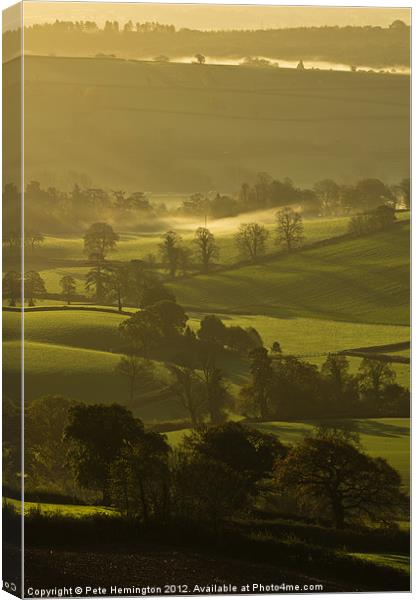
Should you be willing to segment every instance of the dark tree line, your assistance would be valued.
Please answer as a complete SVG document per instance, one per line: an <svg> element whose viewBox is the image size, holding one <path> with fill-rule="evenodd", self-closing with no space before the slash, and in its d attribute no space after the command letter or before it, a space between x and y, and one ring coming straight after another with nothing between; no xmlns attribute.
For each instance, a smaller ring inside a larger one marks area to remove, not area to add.
<svg viewBox="0 0 417 600"><path fill-rule="evenodd" d="M267 173L260 172L253 183L243 183L236 197L218 194L208 195L197 193L184 200L182 206L178 210L183 216L207 216L214 219L235 216L242 213L290 205L298 205L305 216L334 216L351 214L360 211L368 211L386 203L392 206L406 209L410 209L410 178L405 178L396 185L389 185L378 179L373 178L363 179L354 184L339 184L331 179L325 179L317 182L310 188L298 188L289 177L282 180L275 179Z"/></svg>
<svg viewBox="0 0 417 600"><path fill-rule="evenodd" d="M170 388L171 393L189 414L193 426L199 425L208 418L213 425L226 421L228 411L233 405L233 399L223 370L219 365L226 352L235 352L246 357L252 349L262 345L262 339L254 328L243 328L239 326L226 327L220 319L213 315L208 315L201 320L199 329L195 332L187 325L188 317L181 306L172 300L163 300L147 306L120 324L119 329L126 344L126 355L119 367L130 382L130 397L134 398L134 390L140 374L143 378L141 387L153 373L148 361L151 356L164 356L172 377Z"/></svg>
<svg viewBox="0 0 417 600"><path fill-rule="evenodd" d="M275 497L292 499L297 502L299 513L315 517L322 522L341 528L355 525L388 524L405 514L409 502L401 490L401 481L398 473L381 458L372 458L363 451L355 434L346 430L319 428L288 448L274 435L234 422L210 427L202 426L186 435L179 447L173 449L168 443L165 435L145 428L143 423L120 405L79 404L58 396L48 396L29 402L25 408L27 435L25 448L26 492L30 495L43 488L50 498L74 494L74 485L93 502L98 501L146 524L189 523L219 532L231 517L245 516L263 501ZM5 412L5 435L3 441L5 485L13 491L20 468L19 446L15 437L8 435L20 420L20 405L6 400L9 409Z"/></svg>
<svg viewBox="0 0 417 600"><path fill-rule="evenodd" d="M334 527L343 529L347 524L389 522L407 509L407 499L401 491L401 480L398 474L385 460L368 456L361 448L356 437L343 431L324 429L318 430L291 448L286 448L276 436L234 423L199 429L188 435L174 454L163 434L145 430L142 422L121 406L77 405L70 408L65 437L70 443L69 458L79 485L101 492L103 503L114 505L125 514L141 518L144 523L178 521L207 526L218 532L229 518L251 509L266 491L295 497L301 509L308 514L319 514L322 519L327 517Z"/></svg>
<svg viewBox="0 0 417 600"><path fill-rule="evenodd" d="M251 352L250 383L242 387L240 392L241 410L250 417L262 420L281 420L311 418L355 417L366 416L410 416L409 391L396 382L396 375L389 362L372 358L364 358L361 363L357 375L350 374L348 358L340 354L329 354L321 369L294 356L277 353L269 354L265 348L259 347Z"/></svg>
<svg viewBox="0 0 417 600"><path fill-rule="evenodd" d="M43 188L39 182L31 181L25 187L25 216L27 221L37 228L33 231L25 232L25 242L28 250L36 250L43 240L38 231L71 232L77 232L84 227L85 223L105 220L114 221L124 225L130 225L134 222L144 222L156 221L167 213L166 207L161 204L152 204L145 194L140 191L130 193L123 190L108 190L92 187L91 182L85 181L84 185L74 184L70 192L57 189L53 187ZM18 245L20 241L20 221L18 211L21 199L20 194L16 186L12 184L4 185L3 194L4 218L5 228L3 240L9 246Z"/></svg>

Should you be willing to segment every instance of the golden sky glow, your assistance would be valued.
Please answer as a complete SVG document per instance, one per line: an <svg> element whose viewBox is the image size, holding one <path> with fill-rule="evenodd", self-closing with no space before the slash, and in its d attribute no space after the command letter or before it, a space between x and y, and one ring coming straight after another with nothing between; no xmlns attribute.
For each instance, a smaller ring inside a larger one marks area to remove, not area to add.
<svg viewBox="0 0 417 600"><path fill-rule="evenodd" d="M102 25L105 20L117 20L122 23L131 19L133 22L154 21L175 25L177 28L186 27L197 29L261 29L287 27L333 25L378 25L386 28L396 18L410 24L410 10L397 8L306 7L225 5L145 4L121 3L55 2L24 2L25 24L30 25L35 23L52 22L56 20L93 20Z"/></svg>

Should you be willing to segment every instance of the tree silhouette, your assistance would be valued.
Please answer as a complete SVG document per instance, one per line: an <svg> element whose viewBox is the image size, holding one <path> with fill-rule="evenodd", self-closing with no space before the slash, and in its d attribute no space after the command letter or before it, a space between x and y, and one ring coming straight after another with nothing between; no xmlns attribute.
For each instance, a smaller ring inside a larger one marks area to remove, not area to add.
<svg viewBox="0 0 417 600"><path fill-rule="evenodd" d="M84 252L90 257L94 256L99 257L104 260L109 251L115 250L120 235L116 234L110 224L99 222L91 225L84 236Z"/></svg>
<svg viewBox="0 0 417 600"><path fill-rule="evenodd" d="M213 259L219 257L219 250L217 245L215 241L214 235L205 227L199 227L195 233L195 237L194 242L197 247L199 256L202 264L203 270L206 274L209 270Z"/></svg>
<svg viewBox="0 0 417 600"><path fill-rule="evenodd" d="M316 430L315 435L309 435L299 444L291 449L286 459L278 464L277 472L278 486L294 489L299 503L324 515L328 512L336 528L344 528L348 522L353 523L364 519L370 522L383 522L393 520L407 501L401 490L401 477L383 458L373 458L363 452L356 441L345 432L334 430Z"/></svg>
<svg viewBox="0 0 417 600"><path fill-rule="evenodd" d="M135 397L139 384L143 390L154 380L153 371L154 371L152 363L133 355L127 355L122 357L116 367L116 372L121 375L127 378L129 382L129 400L132 407Z"/></svg>
<svg viewBox="0 0 417 600"><path fill-rule="evenodd" d="M148 359L150 349L156 345L161 339L161 334L159 326L159 321L156 315L145 309L138 312L128 319L122 322L119 326L119 330L121 334L127 341L130 345L133 351L141 354Z"/></svg>
<svg viewBox="0 0 417 600"><path fill-rule="evenodd" d="M296 212L292 209L287 207L277 212L276 216L277 228L276 226L277 238L277 243L286 245L288 251L291 251L295 247L302 244L304 227L302 221L301 213Z"/></svg>
<svg viewBox="0 0 417 600"><path fill-rule="evenodd" d="M83 405L79 404L69 409L69 421L65 431L65 438L71 442L69 457L76 474L78 484L85 488L101 491L103 504L108 505L110 500L110 469L113 462L119 457L122 450L128 443L132 444L142 436L144 431L143 423L138 419L134 418L131 412L122 406L115 404L107 406L97 404L93 405Z"/></svg>
<svg viewBox="0 0 417 600"><path fill-rule="evenodd" d="M174 279L176 275L178 269L179 263L179 250L180 246L181 238L175 231L169 231L164 234L162 243L159 245L159 249L162 260L167 266L168 271L171 278Z"/></svg>
<svg viewBox="0 0 417 600"><path fill-rule="evenodd" d="M45 284L43 279L38 272L34 271L30 271L25 274L24 281L25 299L29 306L35 306L35 298L42 294L46 294L46 289Z"/></svg>
<svg viewBox="0 0 417 600"><path fill-rule="evenodd" d="M22 296L22 292L21 277L19 272L13 271L8 271L3 277L3 295L9 298L9 306L14 307L16 306L16 301Z"/></svg>
<svg viewBox="0 0 417 600"><path fill-rule="evenodd" d="M358 375L361 389L375 400L379 400L384 387L394 383L396 378L395 371L391 368L391 363L384 360L379 360L368 358L364 358L359 367Z"/></svg>
<svg viewBox="0 0 417 600"><path fill-rule="evenodd" d="M98 302L104 301L105 294L108 281L108 274L104 260L100 254L92 255L90 257L93 262L92 268L87 272L85 283L85 287L88 292L94 291L94 296Z"/></svg>
<svg viewBox="0 0 417 600"><path fill-rule="evenodd" d="M70 305L71 301L74 296L76 292L76 282L73 277L69 275L64 275L60 280L60 285L62 290L62 294L66 300L68 305Z"/></svg>
<svg viewBox="0 0 417 600"><path fill-rule="evenodd" d="M249 223L240 225L238 232L235 237L236 244L240 252L243 256L249 258L254 264L258 261L260 257L264 255L266 250L266 242L269 234L265 227L256 223Z"/></svg>
<svg viewBox="0 0 417 600"><path fill-rule="evenodd" d="M262 420L267 420L270 415L270 398L272 390L272 385L274 374L272 360L267 351L264 347L252 349L249 355L251 360L250 372L251 374L251 383L241 389L241 394L244 400L244 403L253 407Z"/></svg>
<svg viewBox="0 0 417 600"><path fill-rule="evenodd" d="M202 418L207 411L207 401L204 386L202 381L195 370L191 367L171 364L170 368L173 378L173 382L171 386L171 390L188 412L190 416L191 422L193 427L197 427L200 423Z"/></svg>

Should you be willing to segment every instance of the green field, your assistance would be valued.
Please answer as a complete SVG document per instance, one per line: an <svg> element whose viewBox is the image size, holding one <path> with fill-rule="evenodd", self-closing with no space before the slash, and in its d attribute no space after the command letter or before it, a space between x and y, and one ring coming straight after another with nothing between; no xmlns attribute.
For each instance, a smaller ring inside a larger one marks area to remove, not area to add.
<svg viewBox="0 0 417 600"><path fill-rule="evenodd" d="M57 504L30 502L24 502L25 509L25 514L35 510L44 514L48 514L52 515L57 513L62 516L68 516L78 518L97 515L106 515L110 516L115 515L119 515L119 512L114 509L106 507L98 506L63 504ZM3 498L3 502L14 507L17 512L21 512L22 503L16 500L9 498Z"/></svg>
<svg viewBox="0 0 417 600"><path fill-rule="evenodd" d="M360 559L370 561L376 564L381 566L385 566L397 569L402 571L408 574L410 573L410 556L401 554L389 554L383 553L379 554L365 553L351 553L351 555Z"/></svg>
<svg viewBox="0 0 417 600"><path fill-rule="evenodd" d="M51 343L25 342L25 397L27 401L47 395L60 395L79 401L90 403L119 403L127 405L136 415L145 420L162 419L176 419L184 417L184 410L165 390L169 377L168 373L161 363L154 362L154 372L156 384L142 388L132 406L129 395L129 382L114 371L121 357L119 354ZM19 388L21 345L19 341L10 341L3 344L3 358L5 378L4 394L15 397Z"/></svg>
<svg viewBox="0 0 417 600"><path fill-rule="evenodd" d="M71 310L59 311L26 312L24 320L25 324L25 340L40 342L47 344L56 344L62 346L70 346L109 352L116 351L121 347L122 341L118 331L118 325L128 317L117 314ZM18 332L19 313L11 312L3 312L3 339L7 341L16 339Z"/></svg>
<svg viewBox="0 0 417 600"><path fill-rule="evenodd" d="M203 315L214 311L229 325L253 326L258 330L267 346L278 340L285 353L295 354L319 366L324 362L327 353L350 349L399 343L409 341L408 308L408 222L403 222L386 232L352 240L334 241L259 265L182 279L172 285L179 301L189 309L190 323L195 329ZM126 397L127 384L114 371L123 344L117 329L126 316L113 313L67 310L25 313L26 357L26 390L28 399L48 393L61 394L84 401L101 400L108 402L123 401ZM160 390L148 402L144 399L134 407L136 414L150 420L184 418L184 411L175 399L160 396ZM11 381L17 386L18 334L19 313L5 312L3 316L4 337L6 341L5 368L12 371ZM226 358L223 367L234 392L247 380L246 360ZM409 364L394 363L398 382L408 387L410 372ZM362 358L348 357L352 374L357 371ZM167 379L164 367L158 367L161 383Z"/></svg>
<svg viewBox="0 0 417 600"><path fill-rule="evenodd" d="M84 263L86 258L83 252L83 241L81 237L68 238L47 235L43 244L33 256L29 256L28 260L38 264L48 265L52 256L54 265L58 262L64 262L64 266L54 266L40 269L40 274L44 280L48 293L61 293L60 280L65 275L70 275L75 279L78 294L85 294L85 278L89 268ZM270 232L270 237L268 247L268 253L276 253L281 249L274 244L274 219L277 208L259 213L250 213L235 218L218 220L208 224L215 234L220 253L218 263L224 266L231 265L241 260L234 239L234 233L238 230L240 223L255 220L264 224ZM116 250L109 255L110 260L125 261L137 259L144 259L150 254L154 254L157 259L163 231L148 235L122 233ZM335 218L305 220L305 244L311 244L326 239L342 235L347 232L348 217L339 217ZM183 239L184 245L195 251L193 242L194 232L201 224L200 220L191 220L179 219L174 221ZM167 224L165 229L169 229L171 225ZM194 265L198 269L200 265Z"/></svg>
<svg viewBox="0 0 417 600"><path fill-rule="evenodd" d="M190 310L199 310L202 305L207 312L267 315L279 318L292 318L309 317L352 322L399 325L409 325L409 223L399 223L391 230L356 239L338 241L319 247L309 249L262 264L181 280L171 285L180 303Z"/></svg>
<svg viewBox="0 0 417 600"><path fill-rule="evenodd" d="M338 421L320 421L325 424L345 427L360 434L360 439L364 449L373 456L382 456L395 468L399 471L405 486L409 487L410 475L410 419L394 418L396 419L346 419ZM289 444L297 443L320 422L302 421L304 422L273 422L252 424L262 431L277 435L282 442ZM174 447L181 443L183 437L191 430L182 428L182 430L167 432L166 434L170 443Z"/></svg>
<svg viewBox="0 0 417 600"><path fill-rule="evenodd" d="M133 61L27 56L25 62L25 89L28 180L41 180L48 185L56 185L56 180L71 180L70 172L86 174L91 180L111 189L139 189L160 192L199 190L237 190L242 182L262 171L288 176L302 186L327 177L355 180L365 175L384 178L388 172L391 181L399 181L409 170L409 92L410 80L409 76L308 70L302 73L292 69L252 69L233 66L156 63ZM5 64L7 77L16 69L16 60Z"/></svg>

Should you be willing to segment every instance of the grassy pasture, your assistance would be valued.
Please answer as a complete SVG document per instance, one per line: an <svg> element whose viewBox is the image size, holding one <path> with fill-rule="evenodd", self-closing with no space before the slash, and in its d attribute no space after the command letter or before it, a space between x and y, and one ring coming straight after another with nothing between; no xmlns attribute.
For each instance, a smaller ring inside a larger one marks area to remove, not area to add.
<svg viewBox="0 0 417 600"><path fill-rule="evenodd" d="M308 249L262 264L189 278L171 284L179 302L190 310L199 310L203 305L206 312L268 315L279 318L315 318L365 323L382 323L394 325L408 325L409 318L409 223L404 222L396 225L393 229L360 238L335 242L324 246Z"/></svg>
<svg viewBox="0 0 417 600"><path fill-rule="evenodd" d="M90 403L119 403L124 404L143 420L162 419L175 419L184 417L184 410L165 390L169 375L162 364L154 362L154 375L158 382L157 386L143 390L131 406L129 394L129 382L114 371L120 359L120 354L57 344L34 342L25 342L25 399L30 400L46 395L61 395L79 401ZM10 394L12 398L17 395L20 378L20 359L21 345L19 341L8 341L3 344L5 383L5 394Z"/></svg>
<svg viewBox="0 0 417 600"><path fill-rule="evenodd" d="M357 347L400 342L409 340L409 327L398 325L384 325L349 322L309 318L280 318L261 315L241 315L217 313L227 326L238 325L244 327L253 327L258 330L266 346L270 347L275 340L280 341L284 354L295 354L308 358L330 352L334 352ZM200 320L205 313L190 313L190 323L194 329L198 329Z"/></svg>
<svg viewBox="0 0 417 600"><path fill-rule="evenodd" d="M405 176L409 167L409 93L410 77L395 75L321 71L298 72L294 69L248 69L232 66L177 64L74 58L28 56L25 65L25 89L28 111L26 120L28 172L28 180L41 180L51 186L72 172L88 174L92 181L113 189L143 189L158 192L223 189L238 189L240 184L260 171L275 172L276 168L302 185L327 177L359 178L365 173L382 178L389 172L393 182ZM7 63L7 73L14 68L13 63Z"/></svg>
<svg viewBox="0 0 417 600"><path fill-rule="evenodd" d="M364 449L373 456L380 456L384 458L395 468L399 471L404 485L408 486L410 479L410 420L405 418L396 418L392 419L348 419L332 421L322 421L327 424L345 427L358 432ZM285 443L296 443L309 433L318 422L304 421L302 422L272 422L252 424L262 431L275 434ZM182 439L191 430L182 428L182 430L167 432L166 434L170 444L174 447L181 443Z"/></svg>
<svg viewBox="0 0 417 600"><path fill-rule="evenodd" d="M410 335L409 327L400 325L386 325L359 323L318 319L296 318L278 318L260 315L249 315L217 314L227 326L236 325L256 328L260 334L266 346L270 347L275 340L279 341L285 354L295 354L320 367L325 360L327 353L337 352L347 349L407 341ZM406 364L396 363L391 365L396 373L398 383L407 387L410 385L410 365ZM198 329L200 320L204 315L200 313L190 313L190 324L194 329ZM353 374L357 372L362 359L348 356L348 360ZM240 370L242 366L238 364L230 367ZM407 353L409 350L399 352Z"/></svg>
<svg viewBox="0 0 417 600"><path fill-rule="evenodd" d="M379 554L371 553L349 553L353 556L362 560L366 560L374 563L380 566L390 567L404 572L408 574L410 573L410 556L401 554L391 554L383 553Z"/></svg>
<svg viewBox="0 0 417 600"><path fill-rule="evenodd" d="M234 240L234 236L241 223L255 220L264 223L270 232L268 247L268 252L275 252L280 249L275 245L274 224L274 216L277 209L256 213L250 213L229 219L221 219L208 223L208 227L214 232L220 250L219 263L223 265L231 265L240 259ZM86 257L83 253L83 241L81 237L72 238L46 235L43 246L37 249L35 254L27 258L31 260L47 265L51 259L68 263L84 261ZM162 232L154 234L121 233L121 238L116 250L109 254L109 260L126 261L146 258L148 254L158 255ZM89 266L65 264L65 266L55 266L41 269L40 273L44 280L49 293L61 293L60 280L65 275L70 275L75 279L78 293L85 294L85 277L89 269ZM337 218L305 220L305 243L309 244L326 239L344 234L347 229L348 217L339 217ZM203 224L200 220L174 219L166 227L166 231L172 227L179 231L183 239L184 245L195 251L195 246L193 242L195 230Z"/></svg>
<svg viewBox="0 0 417 600"><path fill-rule="evenodd" d="M99 515L118 516L119 512L111 508L100 506L95 506L81 505L40 503L34 502L24 502L24 509L25 515L34 510L39 510L42 514L51 515L58 513L61 516L70 516L76 518L81 518L89 516ZM6 503L14 507L17 512L21 513L22 503L16 500L9 498L2 498Z"/></svg>
<svg viewBox="0 0 417 600"><path fill-rule="evenodd" d="M25 313L25 340L40 342L47 344L56 344L62 346L69 346L109 352L116 351L121 347L122 340L118 332L118 325L128 316L109 313L65 310L57 312L52 311L32 312ZM9 312L3 312L3 336L5 341L14 340L19 333L18 329L19 313Z"/></svg>

